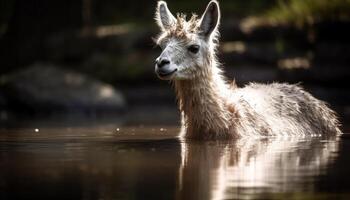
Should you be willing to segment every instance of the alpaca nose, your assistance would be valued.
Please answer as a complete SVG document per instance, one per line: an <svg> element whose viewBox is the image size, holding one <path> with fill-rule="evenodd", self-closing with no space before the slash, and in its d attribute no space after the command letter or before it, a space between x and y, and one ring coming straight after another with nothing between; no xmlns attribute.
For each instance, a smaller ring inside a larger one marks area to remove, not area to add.
<svg viewBox="0 0 350 200"><path fill-rule="evenodd" d="M171 63L170 62L168 59L164 58L158 58L157 60L156 58L156 63L158 67L158 68L162 68L164 66Z"/></svg>

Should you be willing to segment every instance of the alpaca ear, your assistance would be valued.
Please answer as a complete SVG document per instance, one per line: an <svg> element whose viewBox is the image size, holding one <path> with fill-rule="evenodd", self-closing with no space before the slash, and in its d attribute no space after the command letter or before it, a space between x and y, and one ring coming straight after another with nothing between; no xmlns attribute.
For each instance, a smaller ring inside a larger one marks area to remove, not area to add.
<svg viewBox="0 0 350 200"><path fill-rule="evenodd" d="M205 36L207 38L209 38L214 31L216 31L217 28L219 24L220 16L219 4L218 3L216 0L212 0L208 5L204 13L201 18L200 22L200 26L201 34Z"/></svg>
<svg viewBox="0 0 350 200"><path fill-rule="evenodd" d="M158 1L158 5L157 6L155 19L160 28L163 30L170 28L176 21L176 19L172 14L168 8L166 2L162 1Z"/></svg>

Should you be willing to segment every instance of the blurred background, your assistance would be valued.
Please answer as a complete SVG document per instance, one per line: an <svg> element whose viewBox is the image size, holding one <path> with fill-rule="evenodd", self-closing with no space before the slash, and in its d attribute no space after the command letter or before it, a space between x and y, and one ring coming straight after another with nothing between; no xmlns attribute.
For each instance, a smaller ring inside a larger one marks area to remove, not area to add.
<svg viewBox="0 0 350 200"><path fill-rule="evenodd" d="M12 127L26 126L35 119L55 120L60 119L73 123L82 119L101 120L105 119L124 125L162 125L166 124L177 125L179 120L174 92L168 82L158 80L154 73L154 61L160 52L151 39L158 34L158 28L153 21L156 1L120 0L30 0L0 0L0 127ZM328 102L339 114L344 125L348 124L350 116L350 65L350 0L221 0L222 19L220 28L221 36L219 58L225 67L226 75L231 79L235 79L240 86L252 81L265 83L278 82L300 83L315 96ZM208 0L168 0L168 6L173 13L180 12L201 14L207 5Z"/></svg>

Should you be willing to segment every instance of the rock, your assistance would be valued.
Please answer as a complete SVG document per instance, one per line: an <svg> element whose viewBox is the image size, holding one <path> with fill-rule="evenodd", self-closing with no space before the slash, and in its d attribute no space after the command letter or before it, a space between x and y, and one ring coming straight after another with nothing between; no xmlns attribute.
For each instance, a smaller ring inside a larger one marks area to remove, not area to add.
<svg viewBox="0 0 350 200"><path fill-rule="evenodd" d="M122 94L111 86L81 74L64 69L51 65L36 64L27 68L3 77L0 85L1 89L8 99L9 106L17 110L20 109L27 109L28 111L41 112L110 112L121 111L125 109L126 103Z"/></svg>

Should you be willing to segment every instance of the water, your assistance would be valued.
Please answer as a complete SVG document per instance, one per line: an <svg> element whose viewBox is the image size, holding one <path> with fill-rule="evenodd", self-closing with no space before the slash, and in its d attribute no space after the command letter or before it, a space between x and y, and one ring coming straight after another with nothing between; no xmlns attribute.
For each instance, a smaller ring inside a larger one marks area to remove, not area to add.
<svg viewBox="0 0 350 200"><path fill-rule="evenodd" d="M41 127L9 128L0 130L0 199L190 199L350 199L350 182L349 178L350 158L348 154L350 147L349 136L326 138L322 137L310 138L275 138L254 140L244 139L236 141L183 141L177 138L178 127L120 127L113 125L93 125L78 127Z"/></svg>

